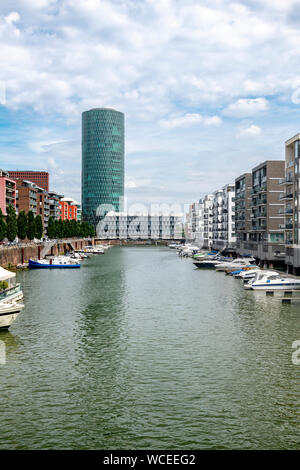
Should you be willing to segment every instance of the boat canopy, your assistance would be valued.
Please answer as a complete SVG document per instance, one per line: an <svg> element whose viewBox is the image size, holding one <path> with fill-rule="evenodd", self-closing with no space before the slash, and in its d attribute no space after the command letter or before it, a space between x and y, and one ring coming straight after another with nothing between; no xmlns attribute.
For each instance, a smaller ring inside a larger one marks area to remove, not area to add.
<svg viewBox="0 0 300 470"><path fill-rule="evenodd" d="M4 281L16 277L16 274L5 269L1 267L0 268L0 281Z"/></svg>

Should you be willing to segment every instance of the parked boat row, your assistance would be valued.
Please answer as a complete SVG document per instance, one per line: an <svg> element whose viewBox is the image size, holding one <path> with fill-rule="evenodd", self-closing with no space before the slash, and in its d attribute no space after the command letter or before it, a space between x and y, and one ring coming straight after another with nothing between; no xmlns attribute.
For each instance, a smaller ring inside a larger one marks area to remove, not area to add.
<svg viewBox="0 0 300 470"><path fill-rule="evenodd" d="M248 256L233 259L222 256L221 252L217 253L213 251L198 250L195 254L195 247L191 245L182 245L176 248L179 252L188 253L187 256L193 256L193 265L199 269L214 269L225 273L243 281L244 288L248 290L262 290L266 291L289 290L300 290L300 279L296 277L273 270L265 270L256 265L256 259Z"/></svg>

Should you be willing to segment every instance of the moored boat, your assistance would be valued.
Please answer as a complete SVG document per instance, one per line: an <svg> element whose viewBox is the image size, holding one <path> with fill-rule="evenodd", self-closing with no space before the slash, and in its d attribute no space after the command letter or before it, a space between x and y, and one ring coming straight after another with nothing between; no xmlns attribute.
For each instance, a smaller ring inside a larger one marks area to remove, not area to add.
<svg viewBox="0 0 300 470"><path fill-rule="evenodd" d="M19 314L24 307L24 305L19 303L13 302L11 303L1 303L0 306L0 330L7 330L16 319Z"/></svg>
<svg viewBox="0 0 300 470"><path fill-rule="evenodd" d="M0 304L10 302L15 302L23 299L23 293L20 284L16 282L16 274L1 267L0 268L0 280L1 282L5 281L7 286L7 287L3 289L0 293Z"/></svg>
<svg viewBox="0 0 300 470"><path fill-rule="evenodd" d="M52 260L54 259L47 260L40 260L34 261L36 260L29 259L29 268L32 269L47 269L68 268L80 268L80 263L79 263L74 260Z"/></svg>

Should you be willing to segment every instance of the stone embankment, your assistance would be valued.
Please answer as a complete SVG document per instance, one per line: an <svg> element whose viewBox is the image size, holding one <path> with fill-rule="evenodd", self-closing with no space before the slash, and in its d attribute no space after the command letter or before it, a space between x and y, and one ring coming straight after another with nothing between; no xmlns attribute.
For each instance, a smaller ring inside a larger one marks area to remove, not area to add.
<svg viewBox="0 0 300 470"><path fill-rule="evenodd" d="M30 258L35 259L43 259L47 254L52 255L56 255L63 254L67 251L83 249L82 248L87 245L94 245L94 239L66 239L64 240L55 240L48 242L33 243L35 242L21 243L14 246L0 246L0 266L5 267L13 267L27 263Z"/></svg>

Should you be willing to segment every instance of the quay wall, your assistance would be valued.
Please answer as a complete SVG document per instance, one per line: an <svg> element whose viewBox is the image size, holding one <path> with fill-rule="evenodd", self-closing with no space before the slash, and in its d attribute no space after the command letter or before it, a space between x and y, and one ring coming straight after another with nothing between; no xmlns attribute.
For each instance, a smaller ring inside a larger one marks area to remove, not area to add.
<svg viewBox="0 0 300 470"><path fill-rule="evenodd" d="M40 259L43 248L47 246L47 243L33 243L28 242L16 246L12 246L6 247L4 246L0 247L0 266L4 267L11 267L19 265L24 263L28 263L29 258L36 259ZM71 245L75 250L79 250L88 244L94 245L94 240L76 239L69 239L67 240L62 240L58 241L50 248L47 254L56 255L62 254L71 249Z"/></svg>

